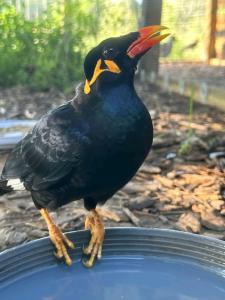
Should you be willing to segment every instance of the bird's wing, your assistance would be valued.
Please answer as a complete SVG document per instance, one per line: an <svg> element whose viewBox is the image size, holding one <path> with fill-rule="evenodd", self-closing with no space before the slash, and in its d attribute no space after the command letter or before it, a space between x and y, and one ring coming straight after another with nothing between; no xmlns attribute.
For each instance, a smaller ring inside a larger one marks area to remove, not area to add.
<svg viewBox="0 0 225 300"><path fill-rule="evenodd" d="M6 163L3 173L4 178L14 177L25 178L31 178L32 190L38 190L45 189L53 185L57 184L60 180L69 175L71 171L76 169L85 153L90 141L88 137L88 126L81 120L71 104L68 103L59 107L43 117L34 127L31 133L28 134L16 147L10 156Z"/></svg>

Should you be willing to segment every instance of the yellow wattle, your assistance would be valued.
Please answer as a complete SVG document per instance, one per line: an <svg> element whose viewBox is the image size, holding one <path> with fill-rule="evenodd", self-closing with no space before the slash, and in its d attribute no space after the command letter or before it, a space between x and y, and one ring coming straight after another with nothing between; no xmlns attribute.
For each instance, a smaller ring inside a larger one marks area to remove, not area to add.
<svg viewBox="0 0 225 300"><path fill-rule="evenodd" d="M101 59L99 59L96 64L94 72L91 80L90 81L86 80L85 82L84 91L85 94L89 94L91 90L91 86L97 79L102 72L107 71L114 73L120 73L121 71L119 67L118 67L116 63L110 60L104 60L104 62L108 68L109 69L101 69Z"/></svg>

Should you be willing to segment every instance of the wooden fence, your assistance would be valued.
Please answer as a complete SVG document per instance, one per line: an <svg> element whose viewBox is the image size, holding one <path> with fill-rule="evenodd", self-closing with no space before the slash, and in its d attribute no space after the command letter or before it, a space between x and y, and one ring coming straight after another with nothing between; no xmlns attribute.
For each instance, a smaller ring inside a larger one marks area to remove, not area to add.
<svg viewBox="0 0 225 300"><path fill-rule="evenodd" d="M224 60L225 63L225 0L218 0L217 21L216 19L216 21L215 46L216 57L221 60Z"/></svg>

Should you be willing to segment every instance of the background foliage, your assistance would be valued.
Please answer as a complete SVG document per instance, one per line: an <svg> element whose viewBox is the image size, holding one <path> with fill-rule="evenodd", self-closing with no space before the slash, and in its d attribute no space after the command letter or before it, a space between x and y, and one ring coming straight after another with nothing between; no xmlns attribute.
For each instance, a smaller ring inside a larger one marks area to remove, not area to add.
<svg viewBox="0 0 225 300"><path fill-rule="evenodd" d="M47 10L43 11L39 17L35 17L28 20L23 13L17 11L15 5L2 1L0 5L0 86L8 86L20 84L26 85L34 89L45 90L53 86L65 91L71 88L74 82L82 78L82 63L85 56L89 49L95 45L101 40L113 35L120 35L135 29L137 25L137 18L135 1L123 0L118 1L108 0L95 0L91 1L85 0L60 0L53 1L47 6Z"/></svg>
<svg viewBox="0 0 225 300"><path fill-rule="evenodd" d="M21 84L37 90L45 90L51 87L55 87L66 92L72 89L75 82L82 79L83 73L83 61L88 50L107 37L121 35L136 29L141 21L141 0L29 0L31 8L36 6L40 7L42 2L48 3L47 8L41 9L37 15L33 13L29 18L26 12L26 0L0 0L0 86L11 86ZM201 61L205 60L205 44L208 25L206 13L207 1L185 0L163 0L162 19L162 24L167 26L175 38L171 50L165 59L178 61L183 60L191 61L196 60ZM163 42L169 44L169 38ZM20 2L20 9L17 8Z"/></svg>

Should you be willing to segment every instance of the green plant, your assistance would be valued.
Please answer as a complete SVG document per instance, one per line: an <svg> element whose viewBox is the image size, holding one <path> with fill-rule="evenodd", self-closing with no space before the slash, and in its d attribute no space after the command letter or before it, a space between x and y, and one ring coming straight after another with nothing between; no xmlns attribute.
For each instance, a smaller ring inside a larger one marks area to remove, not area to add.
<svg viewBox="0 0 225 300"><path fill-rule="evenodd" d="M70 91L76 81L81 80L83 73L83 61L88 50L101 40L113 35L120 35L136 28L137 18L134 11L129 8L132 1L126 0L122 0L114 2L113 0L95 0L91 1L85 0L57 0L48 5L47 10L43 12L39 17L27 20L23 13L18 13L14 5L10 5L5 1L1 1L0 12L0 86L10 86L20 84L25 85L38 90L46 90L51 87L55 87L61 90Z"/></svg>

